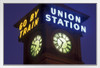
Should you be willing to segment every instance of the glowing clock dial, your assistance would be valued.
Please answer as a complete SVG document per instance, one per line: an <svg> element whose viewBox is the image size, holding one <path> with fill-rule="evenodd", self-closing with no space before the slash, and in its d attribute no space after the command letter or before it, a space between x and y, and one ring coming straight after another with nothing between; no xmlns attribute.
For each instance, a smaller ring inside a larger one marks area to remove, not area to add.
<svg viewBox="0 0 100 68"><path fill-rule="evenodd" d="M53 38L53 42L55 47L56 47L56 49L63 53L67 53L70 52L71 48L72 48L71 43L71 42L68 36L63 33L56 33Z"/></svg>
<svg viewBox="0 0 100 68"><path fill-rule="evenodd" d="M40 52L42 44L42 39L40 35L36 35L38 36L34 37L33 41L32 41L30 49L32 57L33 56L39 55L37 54Z"/></svg>

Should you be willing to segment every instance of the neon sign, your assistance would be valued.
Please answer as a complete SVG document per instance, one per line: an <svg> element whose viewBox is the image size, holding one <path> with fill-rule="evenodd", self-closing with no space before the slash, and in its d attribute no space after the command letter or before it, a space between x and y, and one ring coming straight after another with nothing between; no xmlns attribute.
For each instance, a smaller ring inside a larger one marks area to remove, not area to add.
<svg viewBox="0 0 100 68"><path fill-rule="evenodd" d="M72 13L68 13L67 11L60 10L52 7L50 9L50 13L46 13L45 18L46 21L52 23L63 26L64 27L65 27L76 30L76 31L80 31L84 33L86 33L86 26L81 25L82 18L81 17L81 16L76 15Z"/></svg>
<svg viewBox="0 0 100 68"><path fill-rule="evenodd" d="M21 22L19 26L20 33L19 38L23 38L21 37L25 35L35 27L37 26L39 21L39 17L37 17L38 13L39 13L39 9L38 8L35 12L31 13L32 14L28 17L30 18L28 22L28 19L23 19L25 20Z"/></svg>

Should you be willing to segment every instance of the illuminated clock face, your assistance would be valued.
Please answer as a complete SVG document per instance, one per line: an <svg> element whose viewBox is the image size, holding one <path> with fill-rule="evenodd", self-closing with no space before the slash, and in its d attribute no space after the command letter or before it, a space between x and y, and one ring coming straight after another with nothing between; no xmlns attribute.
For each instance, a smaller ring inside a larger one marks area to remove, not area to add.
<svg viewBox="0 0 100 68"><path fill-rule="evenodd" d="M59 50L61 53L69 53L71 49L72 45L71 47L71 42L68 36L63 33L56 33L53 38L53 41L54 45L58 51Z"/></svg>
<svg viewBox="0 0 100 68"><path fill-rule="evenodd" d="M30 51L31 51L31 55L34 56L38 55L39 51L40 52L42 44L42 39L40 35L36 35L38 36L34 37L33 42L32 40Z"/></svg>

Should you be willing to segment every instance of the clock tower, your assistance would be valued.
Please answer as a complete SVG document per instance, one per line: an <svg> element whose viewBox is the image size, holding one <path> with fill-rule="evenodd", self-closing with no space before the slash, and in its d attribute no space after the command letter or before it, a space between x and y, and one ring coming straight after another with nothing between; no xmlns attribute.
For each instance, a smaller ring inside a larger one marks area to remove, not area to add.
<svg viewBox="0 0 100 68"><path fill-rule="evenodd" d="M82 25L83 22L87 19L88 19L88 16L67 6L66 5L58 4L40 4L42 5L38 5L26 15L19 21L14 25L16 26L14 27L19 28L20 34L18 38L19 38L19 41L24 43L24 64L83 64L81 54L81 47L80 38L82 37L82 33L86 33L86 26Z"/></svg>

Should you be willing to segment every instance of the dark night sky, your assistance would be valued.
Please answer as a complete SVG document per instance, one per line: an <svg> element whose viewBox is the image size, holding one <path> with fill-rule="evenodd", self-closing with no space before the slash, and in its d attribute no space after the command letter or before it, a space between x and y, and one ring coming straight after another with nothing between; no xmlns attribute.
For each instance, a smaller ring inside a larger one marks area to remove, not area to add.
<svg viewBox="0 0 100 68"><path fill-rule="evenodd" d="M19 30L13 27L15 26L12 26L16 23L24 16L36 6L35 4L4 4L4 64L23 64L23 43L18 42ZM87 20L83 23L87 28L87 33L82 35L84 36L81 39L81 46L82 58L83 62L85 62L87 64L96 64L96 4L65 4L68 6L76 10L86 14L89 16L90 16L88 20Z"/></svg>

